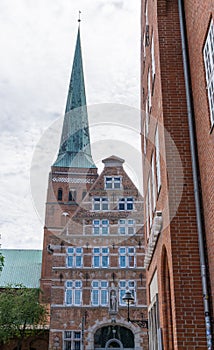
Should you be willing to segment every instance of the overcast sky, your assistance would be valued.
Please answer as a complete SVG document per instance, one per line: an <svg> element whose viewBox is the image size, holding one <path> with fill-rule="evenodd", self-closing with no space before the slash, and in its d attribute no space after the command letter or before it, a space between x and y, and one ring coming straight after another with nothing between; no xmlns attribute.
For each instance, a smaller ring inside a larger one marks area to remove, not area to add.
<svg viewBox="0 0 214 350"><path fill-rule="evenodd" d="M64 113L76 39L78 24L78 11L81 10L81 40L83 56L87 101L89 106L102 106L107 103L126 105L139 110L140 72L140 0L0 0L0 45L1 49L0 62L1 150L1 199L0 203L1 229L1 240L2 248L22 248L41 249L43 237L43 218L35 212L34 197L31 193L30 172L34 152L40 142L41 138L47 131ZM45 200L48 178L44 176L42 195ZM48 174L52 160L50 158L50 164L44 171ZM140 122L137 118L135 129L139 129ZM97 134L92 132L91 139L96 140Z"/></svg>

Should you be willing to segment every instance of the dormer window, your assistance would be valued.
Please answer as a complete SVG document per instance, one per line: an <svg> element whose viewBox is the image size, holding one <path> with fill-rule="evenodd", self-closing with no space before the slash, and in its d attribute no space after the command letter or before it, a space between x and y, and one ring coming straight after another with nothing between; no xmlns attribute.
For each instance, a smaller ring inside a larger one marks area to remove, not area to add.
<svg viewBox="0 0 214 350"><path fill-rule="evenodd" d="M121 189L122 185L122 178L117 176L118 177L114 176L116 177L105 177L105 189Z"/></svg>

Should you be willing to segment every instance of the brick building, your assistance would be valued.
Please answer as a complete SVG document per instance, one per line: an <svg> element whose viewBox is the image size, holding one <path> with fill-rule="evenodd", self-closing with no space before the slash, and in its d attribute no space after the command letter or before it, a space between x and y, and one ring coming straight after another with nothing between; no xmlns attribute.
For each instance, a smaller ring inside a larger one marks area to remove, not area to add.
<svg viewBox="0 0 214 350"><path fill-rule="evenodd" d="M142 0L142 41L141 64L142 96L141 100L142 118L142 150L144 157L145 237L146 235L145 262L147 281L149 321L149 349L213 349L212 340L212 328L214 285L214 257L213 253L214 243L214 191L213 187L214 173L213 159L214 155L214 29L213 19L214 11L213 1L187 0Z"/></svg>
<svg viewBox="0 0 214 350"><path fill-rule="evenodd" d="M127 306L122 298L127 290L130 290L135 300L134 304L130 306L130 318L141 319L142 312L147 316L144 258L143 200L137 189L126 173L123 168L124 160L114 156L103 160L104 169L99 176L91 155L91 153L80 41L80 31L78 30L77 40L66 108L59 153L57 158L50 171L47 197L42 266L41 288L44 292L43 299L50 304L50 324L49 349L54 350L85 349L89 350L114 348L127 349L148 349L147 331L142 329L138 325L127 321Z"/></svg>

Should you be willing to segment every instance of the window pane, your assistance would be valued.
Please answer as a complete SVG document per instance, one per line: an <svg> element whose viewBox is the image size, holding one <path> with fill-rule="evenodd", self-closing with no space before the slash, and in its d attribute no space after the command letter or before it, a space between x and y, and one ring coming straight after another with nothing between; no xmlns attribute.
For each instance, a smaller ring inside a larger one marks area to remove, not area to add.
<svg viewBox="0 0 214 350"><path fill-rule="evenodd" d="M77 255L78 254L82 254L82 248L81 247L77 247L76 250Z"/></svg>
<svg viewBox="0 0 214 350"><path fill-rule="evenodd" d="M72 303L72 290L67 290L66 293L66 304L71 305Z"/></svg>
<svg viewBox="0 0 214 350"><path fill-rule="evenodd" d="M72 349L71 346L71 341L65 341L65 350L71 350Z"/></svg>
<svg viewBox="0 0 214 350"><path fill-rule="evenodd" d="M103 256L102 259L102 267L108 267L108 256Z"/></svg>
<svg viewBox="0 0 214 350"><path fill-rule="evenodd" d="M124 300L123 302L123 299L122 299L125 294L125 290L120 290L119 295L120 299L120 303L121 305L125 305L126 304Z"/></svg>
<svg viewBox="0 0 214 350"><path fill-rule="evenodd" d="M121 224L125 225L125 220L124 219L120 219L119 222L119 224Z"/></svg>
<svg viewBox="0 0 214 350"><path fill-rule="evenodd" d="M119 230L120 235L121 234L125 234L125 227L120 227Z"/></svg>
<svg viewBox="0 0 214 350"><path fill-rule="evenodd" d="M128 227L128 233L129 235L133 235L134 233L134 228L132 227Z"/></svg>
<svg viewBox="0 0 214 350"><path fill-rule="evenodd" d="M74 332L74 339L81 339L81 333L79 332Z"/></svg>
<svg viewBox="0 0 214 350"><path fill-rule="evenodd" d="M71 339L72 333L71 331L65 331L65 338L67 339Z"/></svg>
<svg viewBox="0 0 214 350"><path fill-rule="evenodd" d="M101 305L107 305L108 300L107 299L107 294L108 296L107 291L108 290L101 290Z"/></svg>
<svg viewBox="0 0 214 350"><path fill-rule="evenodd" d="M92 290L92 304L94 305L98 305L98 290Z"/></svg>
<svg viewBox="0 0 214 350"><path fill-rule="evenodd" d="M74 304L76 305L80 305L81 303L81 290L78 290L78 289L74 291L75 299Z"/></svg>
<svg viewBox="0 0 214 350"><path fill-rule="evenodd" d="M123 203L119 203L119 210L125 210L125 204Z"/></svg>
<svg viewBox="0 0 214 350"><path fill-rule="evenodd" d="M67 259L68 263L68 267L73 267L73 256L68 256L68 261Z"/></svg>
<svg viewBox="0 0 214 350"><path fill-rule="evenodd" d="M133 203L127 203L127 210L132 210L133 208Z"/></svg>
<svg viewBox="0 0 214 350"><path fill-rule="evenodd" d="M128 257L129 261L129 267L134 267L134 256L130 256Z"/></svg>
<svg viewBox="0 0 214 350"><path fill-rule="evenodd" d="M73 254L74 252L74 248L68 248L68 250L67 250L69 254Z"/></svg>
<svg viewBox="0 0 214 350"><path fill-rule="evenodd" d="M94 248L94 252L95 254L99 254L100 253L100 249L98 248Z"/></svg>
<svg viewBox="0 0 214 350"><path fill-rule="evenodd" d="M120 267L126 267L126 260L125 256L120 256Z"/></svg>
<svg viewBox="0 0 214 350"><path fill-rule="evenodd" d="M109 250L108 248L102 248L102 253L104 254L108 254Z"/></svg>
<svg viewBox="0 0 214 350"><path fill-rule="evenodd" d="M98 256L94 256L94 267L99 267L100 263L100 257Z"/></svg>
<svg viewBox="0 0 214 350"><path fill-rule="evenodd" d="M80 350L81 346L79 345L81 345L80 341L75 341L74 344L74 350Z"/></svg>
<svg viewBox="0 0 214 350"><path fill-rule="evenodd" d="M82 257L80 256L76 256L76 265L77 267L81 267L82 263Z"/></svg>
<svg viewBox="0 0 214 350"><path fill-rule="evenodd" d="M108 286L108 282L106 281L101 281L101 288L107 288Z"/></svg>
<svg viewBox="0 0 214 350"><path fill-rule="evenodd" d="M99 225L98 227L94 227L93 229L93 233L96 235L99 235Z"/></svg>
<svg viewBox="0 0 214 350"><path fill-rule="evenodd" d="M67 287L72 287L73 284L72 281L67 281L66 284Z"/></svg>
<svg viewBox="0 0 214 350"><path fill-rule="evenodd" d="M98 289L99 283L98 281L92 281L92 285L93 287L97 287Z"/></svg>

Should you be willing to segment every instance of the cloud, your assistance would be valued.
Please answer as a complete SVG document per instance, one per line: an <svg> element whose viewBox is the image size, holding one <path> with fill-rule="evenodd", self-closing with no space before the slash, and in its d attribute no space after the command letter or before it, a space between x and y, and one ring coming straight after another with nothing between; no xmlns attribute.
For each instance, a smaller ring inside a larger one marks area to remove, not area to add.
<svg viewBox="0 0 214 350"><path fill-rule="evenodd" d="M64 113L76 39L78 11L81 10L81 37L86 85L87 100L89 105L100 103L118 103L125 104L139 108L139 88L140 66L139 62L140 48L140 0L72 0L18 0L1 0L0 5L0 31L5 34L0 37L1 53L0 79L1 129L1 192L0 213L2 241L2 248L12 248L16 247L29 248L42 248L43 223L38 220L31 201L30 186L30 172L31 162L34 150L41 136L53 121ZM45 184L43 188L47 189L47 179Z"/></svg>

